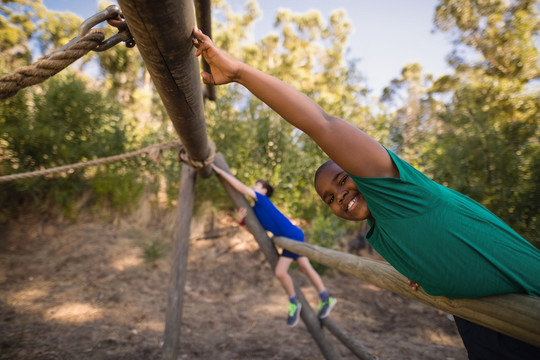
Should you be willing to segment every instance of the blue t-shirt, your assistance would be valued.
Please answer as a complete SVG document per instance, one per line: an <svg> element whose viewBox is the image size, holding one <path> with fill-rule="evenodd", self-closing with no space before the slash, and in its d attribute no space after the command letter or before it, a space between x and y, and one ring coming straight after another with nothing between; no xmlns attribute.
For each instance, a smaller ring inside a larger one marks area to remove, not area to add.
<svg viewBox="0 0 540 360"><path fill-rule="evenodd" d="M276 208L274 204L270 201L268 197L255 191L257 198L253 207L254 212L264 229L271 232L275 236L281 236L303 242L304 240L304 233L300 228L291 223L291 221Z"/></svg>
<svg viewBox="0 0 540 360"><path fill-rule="evenodd" d="M367 178L351 176L365 199L375 221L366 238L378 252L382 256L403 275L416 282L430 295L441 295L451 298L465 297L470 298L506 293L524 293L540 297L540 251L520 236L500 219L479 203L464 195L438 184L427 177L393 153L388 151L399 171L400 178Z"/></svg>

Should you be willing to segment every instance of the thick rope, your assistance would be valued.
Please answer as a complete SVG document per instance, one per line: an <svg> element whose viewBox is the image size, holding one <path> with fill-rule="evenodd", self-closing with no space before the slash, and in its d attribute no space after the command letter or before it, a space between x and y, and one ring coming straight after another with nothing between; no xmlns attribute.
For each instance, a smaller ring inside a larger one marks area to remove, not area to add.
<svg viewBox="0 0 540 360"><path fill-rule="evenodd" d="M13 73L0 77L0 98L3 99L14 96L19 90L42 82L61 71L86 54L97 47L104 39L105 35L102 29L92 29L86 35L67 45L66 47L50 55L43 57L31 65L25 66L17 70Z"/></svg>
<svg viewBox="0 0 540 360"><path fill-rule="evenodd" d="M149 158L155 161L160 161L161 151L164 150L181 146L181 142L178 140L168 142L149 146L136 151L104 158L62 166L30 172L0 176L0 183L3 182L28 178L46 175L62 172L66 172L81 168L109 163L145 154L148 154Z"/></svg>
<svg viewBox="0 0 540 360"><path fill-rule="evenodd" d="M197 170L205 167L209 165L214 162L215 154L215 144L209 140L210 153L206 159L201 161L199 160L194 160L190 158L186 151L184 147L178 147L178 160L187 164L191 166Z"/></svg>

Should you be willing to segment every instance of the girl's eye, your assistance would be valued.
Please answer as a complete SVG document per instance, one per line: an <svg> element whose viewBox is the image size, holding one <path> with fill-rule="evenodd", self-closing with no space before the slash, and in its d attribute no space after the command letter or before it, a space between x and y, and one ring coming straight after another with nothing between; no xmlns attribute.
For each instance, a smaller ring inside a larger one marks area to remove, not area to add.
<svg viewBox="0 0 540 360"><path fill-rule="evenodd" d="M334 199L334 195L331 195L329 199L328 200L328 205L330 205L333 201Z"/></svg>
<svg viewBox="0 0 540 360"><path fill-rule="evenodd" d="M345 183L348 177L348 175L345 175L342 179L340 183L340 185L346 184Z"/></svg>

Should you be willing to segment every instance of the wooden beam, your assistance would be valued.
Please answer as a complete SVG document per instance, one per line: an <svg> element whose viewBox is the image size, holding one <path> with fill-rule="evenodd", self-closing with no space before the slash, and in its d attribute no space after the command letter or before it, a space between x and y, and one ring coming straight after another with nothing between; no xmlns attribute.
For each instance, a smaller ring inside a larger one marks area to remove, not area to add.
<svg viewBox="0 0 540 360"><path fill-rule="evenodd" d="M178 211L175 226L173 260L169 284L168 300L165 323L164 340L162 355L162 359L167 360L176 360L178 356L180 341L180 335L184 293L187 269L187 261L190 237L190 226L193 213L193 208L195 196L195 187L196 173L194 169L183 163L179 194L178 199Z"/></svg>
<svg viewBox="0 0 540 360"><path fill-rule="evenodd" d="M197 26L203 33L212 38L211 15L211 0L196 0L194 1L196 12ZM214 101L216 100L216 90L214 84L206 84L206 90L205 94L208 99ZM210 65L206 61L202 55L200 58L201 59L202 69L207 72L211 72Z"/></svg>
<svg viewBox="0 0 540 360"><path fill-rule="evenodd" d="M233 202L236 208L246 208L248 213L245 219L246 228L252 233L266 259L274 270L278 260L278 254L266 232L257 219L250 205L244 195L238 192L225 180L219 178L227 193ZM301 290L296 284L293 276L293 280L297 296L302 305L301 317L323 355L327 359L340 359L341 357L335 346L325 334L317 316L311 308ZM217 166L226 171L231 172L222 155L217 152L214 162Z"/></svg>
<svg viewBox="0 0 540 360"><path fill-rule="evenodd" d="M416 291L412 291L411 287L407 284L407 278L401 274L386 262L373 260L309 244L299 242L281 237L273 237L274 243L281 247L302 255L322 264L375 285L463 318L507 335L521 340L535 346L540 347L540 298L519 294L507 294L471 299L450 299L440 296L430 296L420 288Z"/></svg>
<svg viewBox="0 0 540 360"><path fill-rule="evenodd" d="M361 360L377 360L378 358L374 355L371 352L348 333L342 329L329 317L322 319L323 325L339 340Z"/></svg>
<svg viewBox="0 0 540 360"><path fill-rule="evenodd" d="M195 24L195 14L192 0L119 0L118 2L142 58L178 135L190 158L197 161L205 161L211 153L204 117L204 105L198 59L194 55L194 48L192 42L192 31ZM207 166L197 171L201 176L208 177L212 172L211 167Z"/></svg>

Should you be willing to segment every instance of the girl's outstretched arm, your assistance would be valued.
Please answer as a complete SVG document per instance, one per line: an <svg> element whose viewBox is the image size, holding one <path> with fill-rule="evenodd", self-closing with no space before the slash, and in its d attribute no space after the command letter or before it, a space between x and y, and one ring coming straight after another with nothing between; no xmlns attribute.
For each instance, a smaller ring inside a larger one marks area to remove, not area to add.
<svg viewBox="0 0 540 360"><path fill-rule="evenodd" d="M231 184L231 186L241 193L252 198L256 200L256 195L254 190L243 183L231 174L228 173L222 169L213 164L210 164L215 172L224 179Z"/></svg>
<svg viewBox="0 0 540 360"><path fill-rule="evenodd" d="M233 82L241 84L291 124L304 132L314 140L328 156L346 171L358 176L369 177L398 177L398 171L386 150L375 140L356 127L341 119L328 114L316 103L304 94L278 79L256 69L230 56L221 50L215 47L210 38L195 27L194 32L194 44L197 49L195 56L203 55L211 68L212 74L205 72L201 74L204 82L218 85Z"/></svg>

